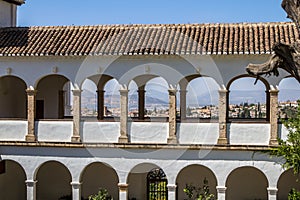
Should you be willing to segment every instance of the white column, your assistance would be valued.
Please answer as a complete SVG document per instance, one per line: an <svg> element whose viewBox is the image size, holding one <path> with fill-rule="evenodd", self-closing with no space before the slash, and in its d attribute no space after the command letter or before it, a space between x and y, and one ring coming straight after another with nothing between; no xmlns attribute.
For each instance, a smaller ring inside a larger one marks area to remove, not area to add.
<svg viewBox="0 0 300 200"><path fill-rule="evenodd" d="M120 183L118 184L119 190L119 200L128 200L128 184L124 183Z"/></svg>
<svg viewBox="0 0 300 200"><path fill-rule="evenodd" d="M73 91L72 89L73 95L73 135L71 139L72 142L81 142L80 133L81 114L81 92L83 92L79 89L74 89Z"/></svg>
<svg viewBox="0 0 300 200"><path fill-rule="evenodd" d="M167 185L168 191L168 200L176 200L176 191L177 185L173 184L169 184Z"/></svg>
<svg viewBox="0 0 300 200"><path fill-rule="evenodd" d="M127 88L123 86L119 91L120 93L120 113L120 132L119 143L128 143L128 90Z"/></svg>
<svg viewBox="0 0 300 200"><path fill-rule="evenodd" d="M37 181L31 180L27 180L25 181L27 188L27 200L36 200L36 185Z"/></svg>
<svg viewBox="0 0 300 200"><path fill-rule="evenodd" d="M226 198L226 189L228 189L224 186L218 186L216 187L217 191L217 198L215 199L221 200L225 200Z"/></svg>
<svg viewBox="0 0 300 200"><path fill-rule="evenodd" d="M72 199L75 200L81 200L81 183L79 182L72 182L70 183L72 187Z"/></svg>
<svg viewBox="0 0 300 200"><path fill-rule="evenodd" d="M171 88L168 90L169 94L169 132L168 143L174 144L177 143L176 130L177 132L176 121L176 94L177 90L175 88Z"/></svg>
<svg viewBox="0 0 300 200"><path fill-rule="evenodd" d="M269 187L267 188L268 192L268 200L276 200L277 198L277 193L278 189L277 188L273 188Z"/></svg>

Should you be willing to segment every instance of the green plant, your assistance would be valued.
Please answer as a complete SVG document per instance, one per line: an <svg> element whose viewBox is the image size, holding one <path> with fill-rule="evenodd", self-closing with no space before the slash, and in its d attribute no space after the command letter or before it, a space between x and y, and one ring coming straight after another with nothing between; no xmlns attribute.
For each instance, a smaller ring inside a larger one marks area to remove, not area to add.
<svg viewBox="0 0 300 200"><path fill-rule="evenodd" d="M88 200L113 200L113 198L111 197L106 189L100 188L97 194L93 195L90 195Z"/></svg>
<svg viewBox="0 0 300 200"><path fill-rule="evenodd" d="M197 187L192 184L186 184L186 186L183 190L184 192L187 196L189 200L214 200L214 195L210 193L208 182L209 181L205 178L203 181L203 186L201 187Z"/></svg>
<svg viewBox="0 0 300 200"><path fill-rule="evenodd" d="M296 189L292 189L289 194L288 196L288 200L300 200L300 192L295 190Z"/></svg>
<svg viewBox="0 0 300 200"><path fill-rule="evenodd" d="M282 122L287 129L288 131L287 140L285 141L281 139L278 139L278 143L279 145L271 150L271 155L273 155L284 158L283 167L286 169L292 169L295 175L299 175L300 171L300 102L298 99L298 106L297 111L294 117L286 120L282 120ZM288 198L290 199L288 200L300 200L300 192L297 192L294 188L289 194Z"/></svg>

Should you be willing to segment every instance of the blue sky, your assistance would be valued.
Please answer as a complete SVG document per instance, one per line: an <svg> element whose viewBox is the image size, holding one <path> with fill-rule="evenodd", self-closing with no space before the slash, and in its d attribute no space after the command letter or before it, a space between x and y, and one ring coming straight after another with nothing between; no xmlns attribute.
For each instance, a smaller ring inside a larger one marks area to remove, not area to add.
<svg viewBox="0 0 300 200"><path fill-rule="evenodd" d="M280 5L282 0L180 0L153 0L149 1L133 0L53 0L49 1L43 0L26 0L26 4L21 6L18 12L19 16L18 25L23 26L68 25L85 25L108 24L128 24L185 23L200 23L237 22L260 22L283 21L288 21L285 14Z"/></svg>

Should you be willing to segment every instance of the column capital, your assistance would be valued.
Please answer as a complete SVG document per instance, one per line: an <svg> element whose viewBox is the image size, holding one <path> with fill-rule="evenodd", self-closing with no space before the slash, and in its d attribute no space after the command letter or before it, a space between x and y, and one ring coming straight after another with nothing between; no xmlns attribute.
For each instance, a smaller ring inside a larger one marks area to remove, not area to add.
<svg viewBox="0 0 300 200"><path fill-rule="evenodd" d="M271 187L268 187L267 190L270 195L276 195L278 191L278 189L274 187L275 188Z"/></svg>
<svg viewBox="0 0 300 200"><path fill-rule="evenodd" d="M170 88L168 89L169 95L174 96L176 96L177 89L175 88Z"/></svg>
<svg viewBox="0 0 300 200"><path fill-rule="evenodd" d="M81 89L73 89L72 92L74 96L78 96L81 95L82 91Z"/></svg>
<svg viewBox="0 0 300 200"><path fill-rule="evenodd" d="M105 90L99 89L95 91L98 93L105 93Z"/></svg>
<svg viewBox="0 0 300 200"><path fill-rule="evenodd" d="M75 189L79 189L82 183L80 182L72 182L70 183L73 188Z"/></svg>
<svg viewBox="0 0 300 200"><path fill-rule="evenodd" d="M35 180L26 180L25 183L27 187L34 187L36 185L37 181Z"/></svg>
<svg viewBox="0 0 300 200"><path fill-rule="evenodd" d="M129 90L127 89L122 88L122 89L119 90L119 91L121 95L125 95L128 94Z"/></svg>
<svg viewBox="0 0 300 200"><path fill-rule="evenodd" d="M37 90L36 90L32 88L27 88L26 91L27 95L34 96L37 94Z"/></svg>
<svg viewBox="0 0 300 200"><path fill-rule="evenodd" d="M120 191L127 191L128 190L128 186L130 186L126 183L118 183L118 187Z"/></svg>
<svg viewBox="0 0 300 200"><path fill-rule="evenodd" d="M218 193L225 193L227 188L228 187L222 186L216 186L217 192Z"/></svg>
<svg viewBox="0 0 300 200"><path fill-rule="evenodd" d="M218 90L219 94L225 94L229 92L230 91L225 88L223 88Z"/></svg>
<svg viewBox="0 0 300 200"><path fill-rule="evenodd" d="M172 192L176 191L177 185L175 184L169 184L167 185L168 191L174 191Z"/></svg>

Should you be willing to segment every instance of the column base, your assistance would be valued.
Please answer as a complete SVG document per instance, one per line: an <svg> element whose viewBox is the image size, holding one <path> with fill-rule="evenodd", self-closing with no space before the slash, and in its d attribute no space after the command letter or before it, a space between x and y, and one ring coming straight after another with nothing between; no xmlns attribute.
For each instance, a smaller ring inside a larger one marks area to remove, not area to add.
<svg viewBox="0 0 300 200"><path fill-rule="evenodd" d="M170 137L167 139L167 143L170 144L177 144L178 142L177 138L175 137Z"/></svg>
<svg viewBox="0 0 300 200"><path fill-rule="evenodd" d="M35 135L31 135L31 133L29 136L29 134L25 136L26 143L27 142L35 142L36 140L36 139Z"/></svg>
<svg viewBox="0 0 300 200"><path fill-rule="evenodd" d="M217 144L223 145L228 144L229 144L228 141L228 139L226 138L218 138Z"/></svg>
<svg viewBox="0 0 300 200"><path fill-rule="evenodd" d="M278 145L278 140L276 139L270 139L269 144L272 145Z"/></svg>
<svg viewBox="0 0 300 200"><path fill-rule="evenodd" d="M71 142L76 143L81 143L81 139L80 136L72 136L71 141Z"/></svg>
<svg viewBox="0 0 300 200"><path fill-rule="evenodd" d="M128 143L128 137L124 136L122 136L118 138L118 143Z"/></svg>

